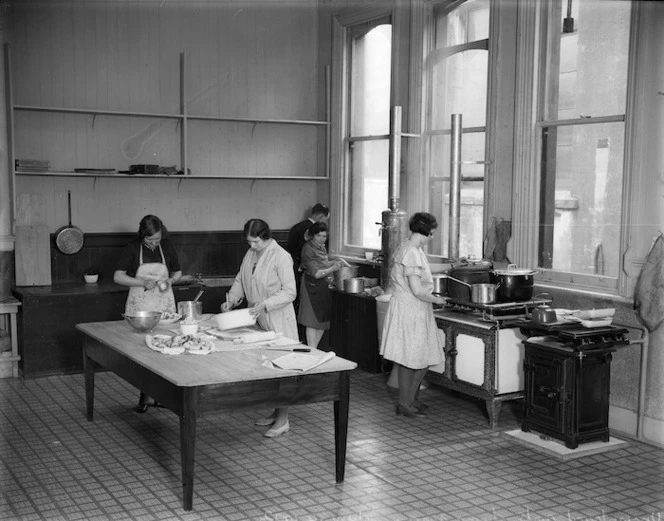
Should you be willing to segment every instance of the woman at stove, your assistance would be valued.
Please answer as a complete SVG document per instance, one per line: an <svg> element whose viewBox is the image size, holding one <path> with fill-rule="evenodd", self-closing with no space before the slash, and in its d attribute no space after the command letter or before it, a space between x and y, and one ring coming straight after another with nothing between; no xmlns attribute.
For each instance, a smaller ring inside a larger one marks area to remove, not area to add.
<svg viewBox="0 0 664 521"><path fill-rule="evenodd" d="M414 214L409 221L410 237L399 246L394 254L388 290L392 295L384 322L380 354L386 359L393 361L397 369L399 385L399 395L396 413L411 418L426 415L425 411L428 407L417 399L421 383L429 367L444 362L444 353L433 312L433 304L445 304L446 298L433 295L433 277L423 247L430 241L437 226L436 218L429 213L420 212Z"/></svg>
<svg viewBox="0 0 664 521"><path fill-rule="evenodd" d="M182 274L177 253L167 237L167 229L159 218L153 215L145 215L140 222L137 237L128 244L123 251L113 279L115 283L130 287L125 307L125 313L130 315L137 311L175 312L176 308L172 284L180 279ZM141 393L136 411L142 413L147 410L149 398L146 394Z"/></svg>

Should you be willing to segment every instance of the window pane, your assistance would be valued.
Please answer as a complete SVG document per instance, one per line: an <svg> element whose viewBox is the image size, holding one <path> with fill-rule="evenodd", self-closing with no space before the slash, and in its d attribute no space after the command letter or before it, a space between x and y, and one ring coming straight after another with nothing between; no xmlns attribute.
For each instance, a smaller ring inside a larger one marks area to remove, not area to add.
<svg viewBox="0 0 664 521"><path fill-rule="evenodd" d="M451 56L433 67L432 103L431 124L432 129L449 129L451 125L451 114L462 113L463 127L485 126L486 120L486 106L488 77L488 52L484 50L469 50Z"/></svg>
<svg viewBox="0 0 664 521"><path fill-rule="evenodd" d="M629 32L631 3L624 1L609 2L601 0L572 0L573 32L562 32L564 21L567 16L567 2L554 2L558 15L550 29L559 37L553 38L548 60L548 92L545 109L545 120L552 120L624 114L626 103L627 71L629 44ZM568 21L564 27L572 26Z"/></svg>
<svg viewBox="0 0 664 521"><path fill-rule="evenodd" d="M436 33L436 48L448 47L481 40L488 38L489 30L489 0L469 0L445 16L445 14L442 8L438 8L435 13L437 22Z"/></svg>
<svg viewBox="0 0 664 521"><path fill-rule="evenodd" d="M554 127L545 128L543 159L544 170L542 182L543 191L540 236L540 267L566 272L617 277L619 272L619 260L623 175L624 123L613 123L577 125L564 128L565 140L558 139L561 130Z"/></svg>
<svg viewBox="0 0 664 521"><path fill-rule="evenodd" d="M350 105L351 136L383 135L389 133L390 99L391 58L391 25L380 25L363 35L354 37L352 41L351 58L351 82Z"/></svg>
<svg viewBox="0 0 664 521"><path fill-rule="evenodd" d="M347 227L348 233L347 244L351 246L380 249L381 245L381 239L378 233L380 226L375 223L381 222L382 212L387 209L388 201L388 157L389 141L384 139L379 141L365 141L353 143L350 149L350 167L348 189L345 195L347 203Z"/></svg>

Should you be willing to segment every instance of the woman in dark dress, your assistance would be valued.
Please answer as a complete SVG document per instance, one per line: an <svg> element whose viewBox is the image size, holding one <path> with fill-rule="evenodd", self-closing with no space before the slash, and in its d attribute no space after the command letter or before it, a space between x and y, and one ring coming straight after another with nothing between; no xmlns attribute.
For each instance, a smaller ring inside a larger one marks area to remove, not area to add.
<svg viewBox="0 0 664 521"><path fill-rule="evenodd" d="M330 326L330 312L331 304L328 277L343 266L343 261L329 261L325 245L328 235L327 226L324 222L317 222L310 227L308 232L309 238L303 247L301 253L301 266L304 272L301 282L301 289L300 306L298 310L298 323L305 326L307 345L316 348L324 333Z"/></svg>

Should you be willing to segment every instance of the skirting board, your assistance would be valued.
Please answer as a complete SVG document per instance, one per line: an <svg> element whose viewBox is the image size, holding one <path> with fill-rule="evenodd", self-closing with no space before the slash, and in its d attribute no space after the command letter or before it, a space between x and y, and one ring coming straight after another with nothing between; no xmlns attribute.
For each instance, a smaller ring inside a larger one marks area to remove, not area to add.
<svg viewBox="0 0 664 521"><path fill-rule="evenodd" d="M578 448L574 449L567 448L562 441L552 439L535 432L525 432L518 429L503 432L504 436L518 444L532 449L538 452L552 456L560 460L565 461L618 449L625 448L629 445L627 441L612 437L606 442L598 441L579 444Z"/></svg>

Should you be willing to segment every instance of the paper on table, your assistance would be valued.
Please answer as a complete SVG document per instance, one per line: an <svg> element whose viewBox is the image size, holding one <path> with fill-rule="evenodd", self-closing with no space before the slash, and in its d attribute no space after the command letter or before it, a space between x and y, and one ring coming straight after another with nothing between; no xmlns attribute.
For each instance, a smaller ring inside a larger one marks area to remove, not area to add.
<svg viewBox="0 0 664 521"><path fill-rule="evenodd" d="M278 369L299 371L300 372L305 372L314 368L332 359L337 355L333 352L327 352L323 355L302 353L291 353L277 358L273 360L265 359L264 364L265 366Z"/></svg>

